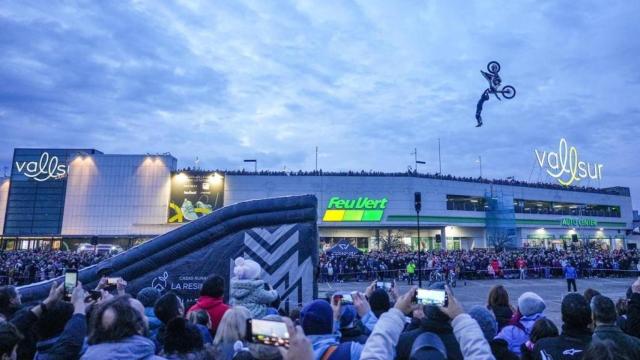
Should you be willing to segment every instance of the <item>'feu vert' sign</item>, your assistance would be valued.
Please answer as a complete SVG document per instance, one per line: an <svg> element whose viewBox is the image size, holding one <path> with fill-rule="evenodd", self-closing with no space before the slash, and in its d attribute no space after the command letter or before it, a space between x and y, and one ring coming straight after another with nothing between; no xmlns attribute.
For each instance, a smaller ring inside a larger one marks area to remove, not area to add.
<svg viewBox="0 0 640 360"><path fill-rule="evenodd" d="M339 197L332 197L329 201L326 211L323 218L323 222L378 222L382 220L383 214L388 202L387 198L377 199L370 199L367 197L360 197L356 199L342 199Z"/></svg>
<svg viewBox="0 0 640 360"><path fill-rule="evenodd" d="M568 218L564 218L560 221L562 226L573 227L597 227L598 225L597 221L593 219L582 219Z"/></svg>

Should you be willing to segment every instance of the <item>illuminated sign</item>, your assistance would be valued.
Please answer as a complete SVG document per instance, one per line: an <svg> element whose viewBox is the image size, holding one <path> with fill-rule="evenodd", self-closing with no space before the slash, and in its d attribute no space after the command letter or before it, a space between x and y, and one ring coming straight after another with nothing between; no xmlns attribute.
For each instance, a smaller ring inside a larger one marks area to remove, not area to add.
<svg viewBox="0 0 640 360"><path fill-rule="evenodd" d="M20 162L16 161L16 166L18 173L21 173L28 177L40 182L42 182L53 178L56 179L63 177L67 174L67 165L61 163L57 156L52 156L47 152L43 152L38 161L32 161L28 162L24 161Z"/></svg>
<svg viewBox="0 0 640 360"><path fill-rule="evenodd" d="M561 185L568 186L575 182L588 178L596 180L602 179L602 171L603 165L595 163L587 163L583 161L579 161L577 149L573 146L569 148L566 141L563 137L560 141L558 152L551 152L543 151L541 154L536 148L535 153L540 167L546 170L547 173L558 181Z"/></svg>
<svg viewBox="0 0 640 360"><path fill-rule="evenodd" d="M224 190L224 178L220 175L196 171L192 172L181 172L172 176L168 218L168 223L183 223L196 220L223 206Z"/></svg>
<svg viewBox="0 0 640 360"><path fill-rule="evenodd" d="M598 226L598 222L596 220L592 219L582 219L568 218L564 218L560 221L562 226L571 227L596 227Z"/></svg>
<svg viewBox="0 0 640 360"><path fill-rule="evenodd" d="M332 197L329 201L326 211L323 218L323 222L378 222L382 220L383 214L388 202L387 198L377 199L370 199L367 197L360 197L356 199L342 199L339 197Z"/></svg>

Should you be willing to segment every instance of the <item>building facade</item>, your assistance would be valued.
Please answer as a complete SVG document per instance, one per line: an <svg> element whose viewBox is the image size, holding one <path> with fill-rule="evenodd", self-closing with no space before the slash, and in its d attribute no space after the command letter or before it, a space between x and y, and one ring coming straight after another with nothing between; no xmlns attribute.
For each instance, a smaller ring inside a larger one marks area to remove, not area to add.
<svg viewBox="0 0 640 360"><path fill-rule="evenodd" d="M360 173L338 174L277 173L255 174L238 172L177 171L177 160L170 155L108 155L92 149L16 149L10 178L0 182L0 221L3 248L22 249L38 247L71 248L93 241L127 247L168 231L226 205L254 199L313 193L318 199L318 222L321 244L326 247L345 239L360 249L402 248L449 249L465 249L493 247L553 247L557 248L587 246L609 249L636 246L631 233L633 226L633 212L628 188L580 190L573 188L545 187L505 181L493 182L445 177L440 178L413 174L368 174ZM415 192L421 193L421 210L418 217L415 210Z"/></svg>

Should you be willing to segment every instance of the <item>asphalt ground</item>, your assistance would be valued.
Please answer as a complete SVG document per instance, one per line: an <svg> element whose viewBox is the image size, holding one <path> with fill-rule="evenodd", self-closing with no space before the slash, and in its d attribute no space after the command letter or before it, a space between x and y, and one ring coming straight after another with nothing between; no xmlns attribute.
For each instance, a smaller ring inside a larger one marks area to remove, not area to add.
<svg viewBox="0 0 640 360"><path fill-rule="evenodd" d="M501 284L509 291L511 305L517 306L517 299L524 292L531 291L536 293L544 299L546 303L545 315L557 324L558 328L562 324L560 308L563 296L568 293L565 279L528 279L524 280L512 279L498 280L479 280L465 281L458 281L457 285L453 290L455 296L463 305L466 310L476 305L486 305L489 291L495 285ZM624 298L628 287L634 282L636 278L591 278L589 279L577 279L577 291L582 294L587 288L593 288L616 302L618 298ZM364 282L347 282L343 283L318 283L319 296L323 297L335 291L364 291L368 284ZM397 284L401 294L407 291L409 287L405 282ZM428 287L428 281L423 281L423 287Z"/></svg>

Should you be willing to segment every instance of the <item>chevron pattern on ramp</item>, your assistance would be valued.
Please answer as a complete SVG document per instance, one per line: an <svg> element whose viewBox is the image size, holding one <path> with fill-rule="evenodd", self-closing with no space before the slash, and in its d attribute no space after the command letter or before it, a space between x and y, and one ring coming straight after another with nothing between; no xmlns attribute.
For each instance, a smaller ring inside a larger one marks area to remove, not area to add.
<svg viewBox="0 0 640 360"><path fill-rule="evenodd" d="M261 228L254 228L245 232L242 253L245 258L255 260L264 270L263 279L270 284L277 290L287 312L293 307L312 301L314 284L313 271L313 260L310 255L302 259L299 241L299 230L297 224L286 224L273 229ZM230 274L233 274L234 259L230 259Z"/></svg>

